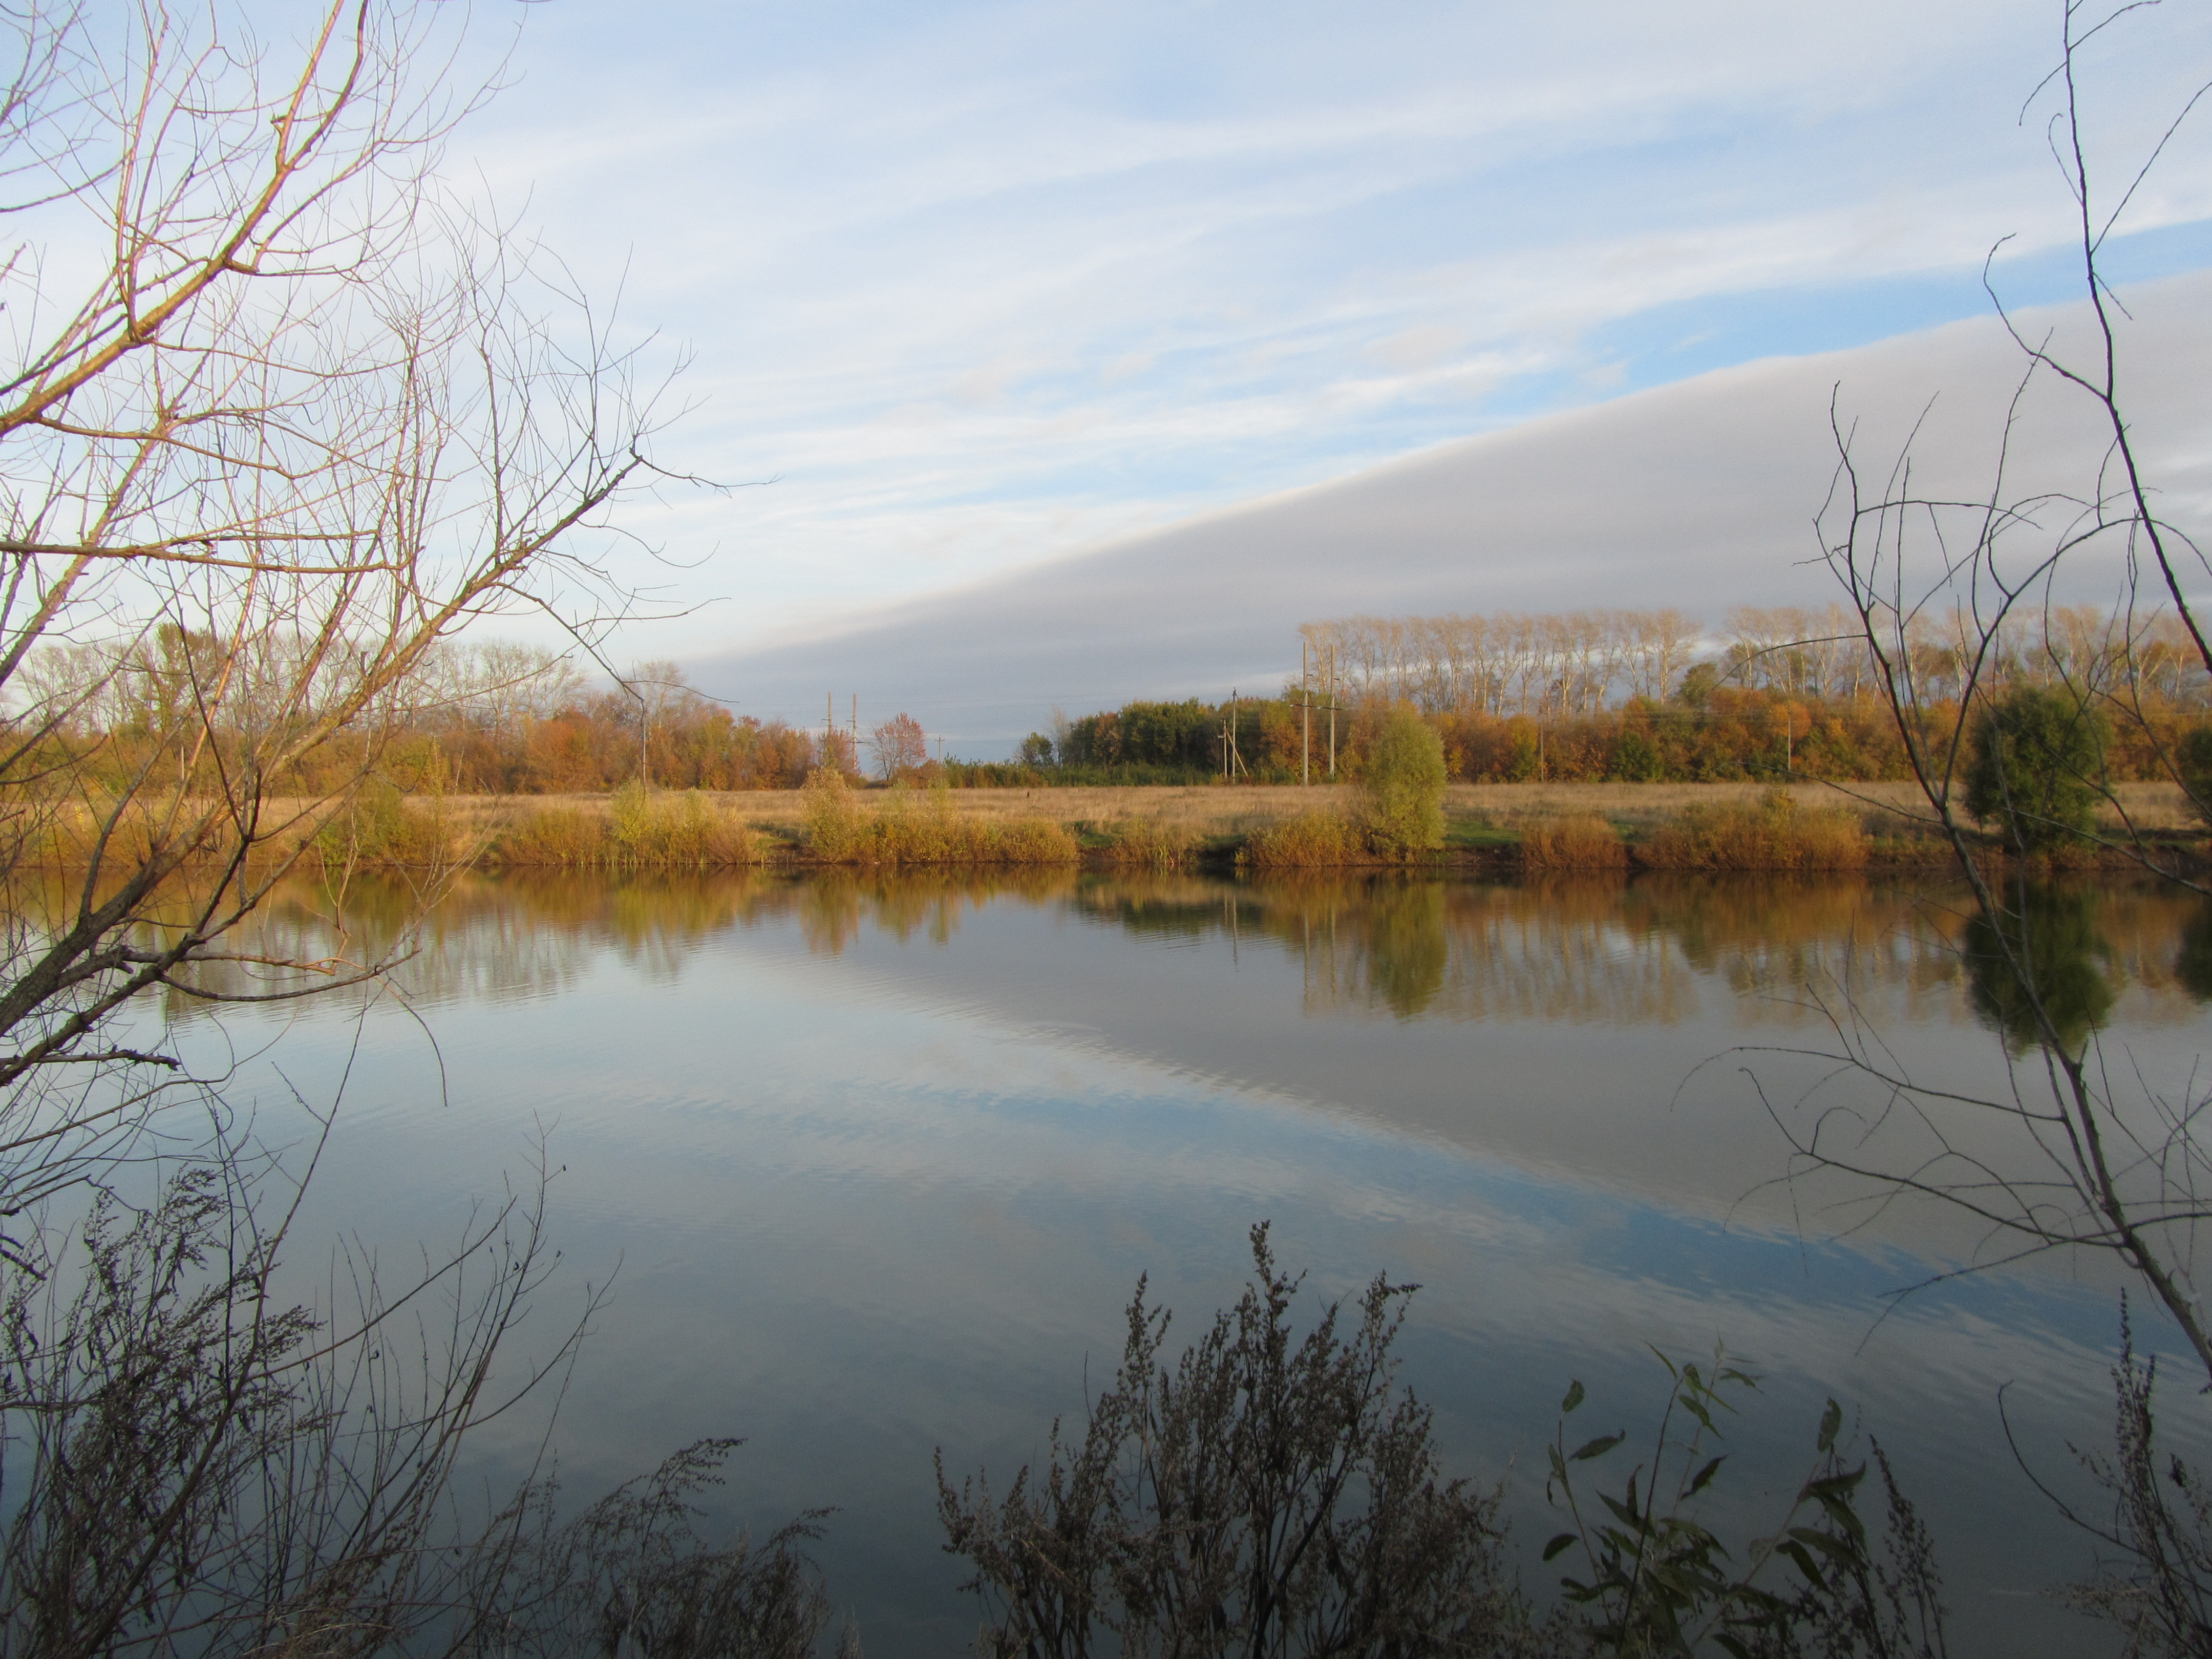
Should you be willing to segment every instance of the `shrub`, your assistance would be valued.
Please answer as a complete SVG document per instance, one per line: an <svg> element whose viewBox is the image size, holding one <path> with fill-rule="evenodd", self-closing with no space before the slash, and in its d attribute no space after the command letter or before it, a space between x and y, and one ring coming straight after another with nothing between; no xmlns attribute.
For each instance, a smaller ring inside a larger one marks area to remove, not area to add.
<svg viewBox="0 0 2212 1659"><path fill-rule="evenodd" d="M1007 864L1032 865L1075 863L1080 859L1080 845L1072 832L1058 823L1047 818L1012 820L989 826L984 861Z"/></svg>
<svg viewBox="0 0 2212 1659"><path fill-rule="evenodd" d="M1341 1304L1331 1304L1302 1338L1290 1328L1289 1310L1301 1280L1275 1271L1263 1225L1252 1231L1255 1276L1239 1303L1172 1366L1161 1355L1167 1316L1146 1305L1142 1280L1128 1309L1125 1359L1113 1383L1093 1401L1079 1445L1052 1434L1049 1468L1038 1480L1024 1468L997 1503L980 1478L953 1489L938 1462L939 1511L951 1551L971 1561L988 1620L976 1649L985 1654L1433 1654L1498 1651L1522 1617L1517 1597L1504 1581L1496 1496L1439 1477L1429 1411L1398 1388L1391 1352L1406 1288L1375 1279L1340 1335Z"/></svg>
<svg viewBox="0 0 2212 1659"><path fill-rule="evenodd" d="M1628 861L1627 850L1613 825L1596 815L1580 815L1546 820L1530 826L1522 835L1521 848L1524 866L1533 869L1607 869L1625 867Z"/></svg>
<svg viewBox="0 0 2212 1659"><path fill-rule="evenodd" d="M382 781L367 787L316 836L313 850L326 866L438 866L453 861L452 836L444 814L442 799L434 796L426 800L403 795L395 786Z"/></svg>
<svg viewBox="0 0 2212 1659"><path fill-rule="evenodd" d="M1238 855L1238 862L1255 867L1328 867L1362 862L1370 858L1364 839L1357 827L1338 815L1310 811L1273 823L1252 832Z"/></svg>
<svg viewBox="0 0 2212 1659"><path fill-rule="evenodd" d="M683 866L698 867L757 863L762 855L759 842L749 828L715 811L699 791L654 794L634 781L616 793L605 837L609 862L631 866Z"/></svg>
<svg viewBox="0 0 2212 1659"><path fill-rule="evenodd" d="M1835 809L1802 810L1787 790L1775 787L1753 804L1691 807L1674 823L1664 826L1636 852L1638 861L1655 867L1711 870L1847 870L1864 867L1871 844L1863 825L1850 812Z"/></svg>
<svg viewBox="0 0 2212 1659"><path fill-rule="evenodd" d="M1973 752L1966 773L1967 811L1980 821L1997 823L2006 840L2022 853L2046 852L2085 840L2103 793L2105 756L2112 738L2109 722L2071 689L2021 687L1995 700L1977 714L1972 726Z"/></svg>
<svg viewBox="0 0 2212 1659"><path fill-rule="evenodd" d="M1372 849L1386 857L1404 858L1443 846L1444 828L1442 805L1447 778L1442 741L1437 732L1411 708L1402 707L1392 709L1370 749L1362 781L1365 823Z"/></svg>
<svg viewBox="0 0 2212 1659"><path fill-rule="evenodd" d="M809 773L802 792L802 811L807 845L816 857L833 860L851 857L861 830L863 814L841 775L833 768L818 768Z"/></svg>

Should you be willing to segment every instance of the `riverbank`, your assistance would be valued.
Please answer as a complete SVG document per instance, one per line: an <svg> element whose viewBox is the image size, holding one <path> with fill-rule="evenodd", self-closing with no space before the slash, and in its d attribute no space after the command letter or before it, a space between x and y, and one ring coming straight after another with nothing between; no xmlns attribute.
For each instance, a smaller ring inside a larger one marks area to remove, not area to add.
<svg viewBox="0 0 2212 1659"><path fill-rule="evenodd" d="M1300 836L1300 829L1351 819L1359 803L1353 787L1189 787L843 792L836 826L810 821L806 791L513 797L410 797L360 835L324 836L322 856L370 863L456 862L499 867L876 863L1073 863L1168 867L1241 861L1369 864L1355 836ZM1446 792L1446 848L1424 862L1498 867L1832 868L1942 864L1951 855L1911 784L1833 785L1808 782L1781 788L1761 784L1492 784L1454 786ZM2117 834L2130 826L2160 845L2185 853L2202 836L2182 792L2172 784L2121 784L2104 827ZM1333 856L1270 860L1267 848L1321 841L1337 848Z"/></svg>

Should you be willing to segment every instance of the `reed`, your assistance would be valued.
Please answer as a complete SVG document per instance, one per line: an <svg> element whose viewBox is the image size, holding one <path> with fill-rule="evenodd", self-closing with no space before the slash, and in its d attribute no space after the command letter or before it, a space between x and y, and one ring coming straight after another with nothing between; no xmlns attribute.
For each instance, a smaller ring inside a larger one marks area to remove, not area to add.
<svg viewBox="0 0 2212 1659"><path fill-rule="evenodd" d="M1080 860L1080 846L1073 834L1059 823L1037 817L982 819L957 812L947 791L932 790L926 799L903 787L890 790L879 808L870 812L834 773L817 771L806 786L804 811L808 851L823 863L890 866L1073 864Z"/></svg>
<svg viewBox="0 0 2212 1659"><path fill-rule="evenodd" d="M1871 842L1863 823L1851 812L1836 809L1802 809L1785 789L1769 790L1757 803L1692 806L1634 850L1638 862L1656 868L1723 871L1742 870L1798 871L1861 869L1869 860Z"/></svg>
<svg viewBox="0 0 2212 1659"><path fill-rule="evenodd" d="M1327 867L1375 861L1359 828L1338 815L1324 812L1308 812L1264 826L1250 833L1237 856L1239 862L1255 868L1297 868Z"/></svg>
<svg viewBox="0 0 2212 1659"><path fill-rule="evenodd" d="M1594 814L1580 814L1540 822L1528 827L1522 837L1521 850L1523 865L1529 869L1556 870L1625 869L1628 862L1628 850L1613 823Z"/></svg>
<svg viewBox="0 0 2212 1659"><path fill-rule="evenodd" d="M1123 820L1109 827L1109 844L1097 854L1101 861L1114 867L1163 870L1180 869L1195 856L1201 841L1196 830L1188 824L1170 823L1157 817Z"/></svg>
<svg viewBox="0 0 2212 1659"><path fill-rule="evenodd" d="M443 867L455 863L455 834L441 795L410 796L387 784L365 787L343 810L331 817L313 837L311 854L325 867Z"/></svg>
<svg viewBox="0 0 2212 1659"><path fill-rule="evenodd" d="M617 793L605 817L569 807L550 807L524 816L497 838L485 854L485 861L509 867L719 868L758 865L766 860L766 840L738 819L716 809L697 791L653 794L634 784Z"/></svg>

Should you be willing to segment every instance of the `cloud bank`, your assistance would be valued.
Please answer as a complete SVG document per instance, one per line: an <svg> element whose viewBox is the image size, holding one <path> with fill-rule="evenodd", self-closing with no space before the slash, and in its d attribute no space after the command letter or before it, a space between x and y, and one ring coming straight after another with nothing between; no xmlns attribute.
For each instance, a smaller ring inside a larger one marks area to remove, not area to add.
<svg viewBox="0 0 2212 1659"><path fill-rule="evenodd" d="M814 638L698 662L699 683L751 714L810 721L834 690L841 719L857 692L864 726L904 709L964 755L989 757L1045 721L1054 705L1076 714L1134 697L1273 691L1298 665L1297 624L1330 616L1673 605L1715 622L1730 604L1823 603L1837 595L1812 526L1836 471L1832 398L1861 465L1880 477L1911 441L1915 494L1985 496L2025 360L1996 320L1987 318L1832 354L1759 362L1433 449L1331 483L1291 491L854 618ZM2122 392L2169 516L2188 527L2212 518L2212 422L2199 369L2212 346L2212 275L2195 274L2129 292ZM2093 489L2106 445L2092 404L2046 378L2031 386L2013 420L2007 469L2012 491ZM2116 550L2077 559L2066 595L2109 599L2123 579ZM2021 329L2075 353L2090 346L2079 309L2022 313Z"/></svg>

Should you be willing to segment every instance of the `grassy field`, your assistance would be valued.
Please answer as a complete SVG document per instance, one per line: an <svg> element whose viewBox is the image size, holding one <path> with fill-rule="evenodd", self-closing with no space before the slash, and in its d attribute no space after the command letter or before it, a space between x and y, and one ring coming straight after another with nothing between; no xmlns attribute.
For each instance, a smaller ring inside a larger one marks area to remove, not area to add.
<svg viewBox="0 0 2212 1659"><path fill-rule="evenodd" d="M951 805L964 817L1048 818L1073 829L1152 818L1202 836L1238 836L1306 811L1352 809L1357 792L1350 787L1194 787L978 789L950 791ZM1447 791L1446 816L1458 827L1486 825L1513 832L1547 820L1592 814L1608 819L1633 839L1676 818L1691 805L1756 801L1768 787L1759 784L1530 784L1455 785ZM1810 782L1791 786L1801 807L1843 807L1864 812L1869 829L1880 836L1905 832L1924 811L1915 786L1901 782L1836 786ZM447 798L447 809L459 827L481 833L507 827L521 817L557 805L599 815L611 810L606 795ZM752 826L787 835L795 835L803 817L799 791L713 793L712 804ZM2192 823L2180 789L2168 783L2127 783L2117 787L2120 801L2137 827L2153 831L2185 829ZM869 790L860 799L879 802L883 793Z"/></svg>

